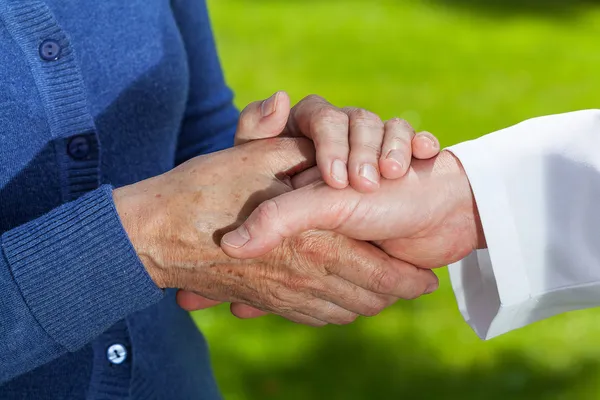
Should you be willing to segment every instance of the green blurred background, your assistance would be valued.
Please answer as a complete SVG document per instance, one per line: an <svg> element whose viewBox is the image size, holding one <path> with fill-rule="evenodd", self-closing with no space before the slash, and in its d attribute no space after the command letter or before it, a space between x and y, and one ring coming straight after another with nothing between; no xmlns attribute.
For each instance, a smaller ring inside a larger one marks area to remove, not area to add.
<svg viewBox="0 0 600 400"><path fill-rule="evenodd" d="M475 137L538 115L598 107L600 92L600 5L595 1L471 0L389 1L314 0L209 0L217 42L228 81L235 91L239 107L283 89L289 92L294 102L311 93L318 93L337 105L366 107L386 118L402 116L417 128L437 133L444 146ZM579 311L550 319L486 342L480 341L460 317L445 269L439 271L441 290L412 302L403 301L374 318L363 318L349 326L332 326L318 329L295 325L272 315L255 321L240 321L230 315L226 306L193 314L209 341L216 375L226 399L554 399L600 399L600 310Z"/></svg>

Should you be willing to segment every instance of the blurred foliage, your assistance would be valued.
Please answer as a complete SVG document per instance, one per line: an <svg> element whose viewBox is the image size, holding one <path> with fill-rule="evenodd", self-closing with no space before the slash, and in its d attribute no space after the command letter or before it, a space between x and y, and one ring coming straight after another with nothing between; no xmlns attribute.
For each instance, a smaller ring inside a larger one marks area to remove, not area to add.
<svg viewBox="0 0 600 400"><path fill-rule="evenodd" d="M216 38L229 84L235 90L239 107L284 88L296 102L309 93L318 93L337 105L363 106L385 117L402 116L418 127L438 134L444 146L479 136L534 116L598 107L600 99L600 9L593 0L432 0L426 1L344 0L209 0ZM374 318L363 318L351 326L316 328L298 326L274 316L243 322L231 316L225 306L193 314L210 342L216 375L226 399L378 399L399 398L422 399L600 399L600 323L600 310L589 310L562 315L485 342L478 339L459 315L445 270L440 270L441 291L411 302L403 301Z"/></svg>
<svg viewBox="0 0 600 400"><path fill-rule="evenodd" d="M506 16L510 16L528 14L533 17L540 16L560 18L575 15L579 13L588 11L591 6L599 5L600 1L596 0L494 0L430 0L436 3L453 7L462 7L472 11L490 13L493 17Z"/></svg>

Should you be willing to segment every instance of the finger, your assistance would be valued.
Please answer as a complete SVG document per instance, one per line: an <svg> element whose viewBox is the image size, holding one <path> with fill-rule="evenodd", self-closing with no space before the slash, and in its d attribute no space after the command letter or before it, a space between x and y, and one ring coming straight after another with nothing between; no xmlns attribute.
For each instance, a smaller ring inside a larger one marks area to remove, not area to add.
<svg viewBox="0 0 600 400"><path fill-rule="evenodd" d="M305 136L311 138L315 144L317 156L317 163L324 181L330 186L336 188L344 188L349 184L347 171L349 148L348 134L349 130L349 119L347 114L318 96L313 95L307 97L292 108L286 129L292 136Z"/></svg>
<svg viewBox="0 0 600 400"><path fill-rule="evenodd" d="M405 121L399 118L395 118L385 122L385 132L382 149L381 157L379 161L379 165L382 176L388 179L396 179L405 175L410 165L412 154L412 140L415 134L413 128Z"/></svg>
<svg viewBox="0 0 600 400"><path fill-rule="evenodd" d="M437 138L432 134L428 132L424 131L425 132L420 132L415 135L412 141L412 154L414 158L421 159L429 159L434 157L438 155L440 151L440 144Z"/></svg>
<svg viewBox="0 0 600 400"><path fill-rule="evenodd" d="M354 284L338 275L331 275L323 281L323 290L315 291L314 295L322 299L337 305L342 308L356 314L366 316L374 316L378 314L385 308L397 301L396 297L384 295L372 292ZM353 269L353 264L344 264L341 269Z"/></svg>
<svg viewBox="0 0 600 400"><path fill-rule="evenodd" d="M241 113L238 122L234 143L238 145L254 140L274 137L282 133L287 123L290 111L290 99L286 92L279 91L266 100L254 102L248 105Z"/></svg>
<svg viewBox="0 0 600 400"><path fill-rule="evenodd" d="M262 203L255 209L247 220L235 230L224 235L221 241L221 248L227 255L237 258L254 258L263 255L277 247L284 239L306 231L314 229L333 230L349 217L357 206L360 199L360 194L352 189L342 190L332 190L322 183L317 183L292 191Z"/></svg>
<svg viewBox="0 0 600 400"><path fill-rule="evenodd" d="M376 190L379 186L380 179L379 162L384 134L384 125L380 118L375 114L363 109L353 108L345 108L344 111L349 115L349 134L350 150L348 166L350 185L355 189L361 192L371 192Z"/></svg>
<svg viewBox="0 0 600 400"><path fill-rule="evenodd" d="M291 178L292 187L295 189L300 188L321 180L321 173L317 167L312 167L296 175Z"/></svg>
<svg viewBox="0 0 600 400"><path fill-rule="evenodd" d="M329 272L338 276L370 292L405 299L413 299L422 295L433 292L439 285L437 276L431 270L419 268L413 265L389 256L382 250L367 242L349 239L352 243L350 247L352 252L341 253L347 258L342 258L339 263L330 266ZM347 268L350 264L353 268Z"/></svg>
<svg viewBox="0 0 600 400"><path fill-rule="evenodd" d="M260 317L269 314L269 312L258 309L242 303L232 303L230 307L231 313L237 317L243 319L250 319Z"/></svg>
<svg viewBox="0 0 600 400"><path fill-rule="evenodd" d="M276 307L269 308L269 312L282 316L293 321L314 326L321 326L328 324L344 325L352 322L359 316L355 313L347 310L331 302L315 297L307 301L296 303L292 306L288 305L283 309ZM261 310L255 311L250 311L247 308L242 311L244 312L259 314ZM236 314L239 309L240 306L236 306ZM246 307L252 308L250 305Z"/></svg>
<svg viewBox="0 0 600 400"><path fill-rule="evenodd" d="M322 327L327 325L327 323L318 319L314 318L298 312L292 311L285 313L280 316L290 321L304 325L315 327Z"/></svg>
<svg viewBox="0 0 600 400"><path fill-rule="evenodd" d="M260 310L258 309L242 303L232 303L231 308L232 314L241 319L251 319L267 315L269 312ZM280 315L287 319L300 324L318 327L327 325L327 323L316 318L294 311L290 311L280 314Z"/></svg>
<svg viewBox="0 0 600 400"><path fill-rule="evenodd" d="M327 301L319 298L314 299L306 302L300 308L293 311L297 314L303 314L303 315L323 322L328 324L343 325L349 324L353 322L357 319L358 315L355 313L345 309L332 302ZM287 317L288 312L280 314Z"/></svg>
<svg viewBox="0 0 600 400"><path fill-rule="evenodd" d="M183 290L178 290L176 294L176 300L179 306L187 311L192 311L204 309L208 308L213 307L221 303L221 302L208 299L202 296L196 294L192 292Z"/></svg>

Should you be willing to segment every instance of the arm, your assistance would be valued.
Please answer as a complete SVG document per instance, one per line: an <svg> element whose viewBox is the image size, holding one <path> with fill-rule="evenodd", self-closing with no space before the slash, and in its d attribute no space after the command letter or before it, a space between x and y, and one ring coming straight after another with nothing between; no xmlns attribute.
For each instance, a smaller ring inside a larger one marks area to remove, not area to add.
<svg viewBox="0 0 600 400"><path fill-rule="evenodd" d="M162 292L151 280L124 231L114 205L110 186L105 186L79 199L57 208L39 218L4 233L0 239L0 339L0 383L40 366L68 352L77 350L91 341L113 324L135 311L144 309L162 298ZM232 145L237 113L231 102L232 94L224 85L213 44L204 2L187 0L185 9L177 6L177 16L188 51L191 75L189 101L185 121L182 126L177 157L179 163L192 156L221 149Z"/></svg>
<svg viewBox="0 0 600 400"><path fill-rule="evenodd" d="M271 249L286 238L311 229L333 230L357 239L374 241L390 255L423 268L433 268L454 263L450 268L452 282L462 314L481 338L490 338L562 312L600 305L600 250L596 238L597 200L600 196L600 158L596 155L600 140L600 111L581 111L572 113L534 119L470 142L457 145L432 160L414 161L405 177L394 181L386 180L376 193L360 194L352 190L334 190L322 184L311 185L280 196L265 203L247 219L240 229L248 237L243 246L230 246L227 234L222 241L223 250L229 255L240 258L256 257ZM390 271L388 279L400 285L401 279Z"/></svg>
<svg viewBox="0 0 600 400"><path fill-rule="evenodd" d="M481 338L489 338L563 312L600 305L600 248L597 241L597 201L600 197L600 158L596 152L600 143L600 111L589 110L532 119L517 125L472 141L459 144L449 149L459 158L469 179L478 208L488 249L475 251L465 259L450 267L451 280L462 314Z"/></svg>
<svg viewBox="0 0 600 400"><path fill-rule="evenodd" d="M198 155L218 151L232 146L238 117L238 111L233 104L233 94L225 83L215 45L205 1L201 0L176 0L172 2L173 12L182 36L188 57L190 84L187 106L180 134L176 158L178 164Z"/></svg>
<svg viewBox="0 0 600 400"><path fill-rule="evenodd" d="M162 293L152 281L137 256L121 224L112 199L112 189L108 186L104 186L75 201L62 205L43 216L6 232L1 236L0 267L0 357L0 383L40 366L67 352L77 350L128 314L151 305L162 297Z"/></svg>

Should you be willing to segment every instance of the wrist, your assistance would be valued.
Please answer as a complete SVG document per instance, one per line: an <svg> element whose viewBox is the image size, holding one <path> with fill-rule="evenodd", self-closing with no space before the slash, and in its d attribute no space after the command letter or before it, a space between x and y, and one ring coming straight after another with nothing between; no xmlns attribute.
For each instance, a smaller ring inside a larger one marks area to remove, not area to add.
<svg viewBox="0 0 600 400"><path fill-rule="evenodd" d="M163 289L169 287L169 275L167 270L158 260L156 256L157 246L152 244L157 242L152 238L155 238L159 228L153 218L149 218L152 213L152 206L147 200L149 193L147 189L141 188L138 185L144 185L146 181L113 190L113 200L118 214L124 229L128 236L138 256L152 280L159 288Z"/></svg>
<svg viewBox="0 0 600 400"><path fill-rule="evenodd" d="M462 215L466 221L467 231L466 239L473 250L487 248L485 236L475 198L467 175L459 159L451 151L443 150L438 157L434 165L434 173L442 174L450 192L449 198L453 199L454 204L453 211Z"/></svg>

